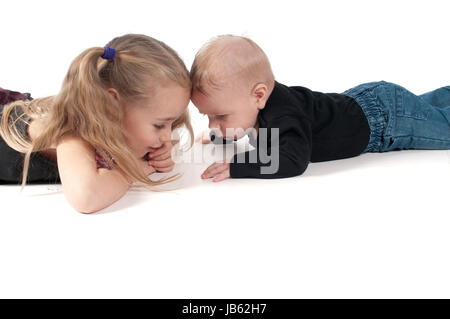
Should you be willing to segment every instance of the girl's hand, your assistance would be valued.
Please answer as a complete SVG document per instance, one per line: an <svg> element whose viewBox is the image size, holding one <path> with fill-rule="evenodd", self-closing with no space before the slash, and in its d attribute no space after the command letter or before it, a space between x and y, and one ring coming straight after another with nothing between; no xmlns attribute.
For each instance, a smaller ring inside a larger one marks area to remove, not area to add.
<svg viewBox="0 0 450 319"><path fill-rule="evenodd" d="M230 163L229 163L225 161L223 162L218 162L214 163L207 168L201 176L202 179L205 179L215 177L213 180L214 182L218 182L228 178L230 177Z"/></svg>
<svg viewBox="0 0 450 319"><path fill-rule="evenodd" d="M175 164L171 157L171 153L173 146L172 142L168 141L163 144L163 146L155 151L148 154L149 164L153 166L157 172L168 172L173 169Z"/></svg>
<svg viewBox="0 0 450 319"><path fill-rule="evenodd" d="M147 176L155 172L156 172L156 170L147 160L141 159L140 161L142 162L141 166L144 172Z"/></svg>

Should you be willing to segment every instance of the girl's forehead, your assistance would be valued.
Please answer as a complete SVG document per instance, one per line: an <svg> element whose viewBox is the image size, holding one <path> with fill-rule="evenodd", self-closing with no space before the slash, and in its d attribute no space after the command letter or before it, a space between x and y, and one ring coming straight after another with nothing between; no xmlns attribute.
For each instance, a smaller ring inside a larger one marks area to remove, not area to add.
<svg viewBox="0 0 450 319"><path fill-rule="evenodd" d="M154 90L152 94L149 94L147 98L143 102L143 103L153 107L163 106L169 104L183 104L189 101L190 95L190 91L188 88L184 88L180 86L176 85L177 86L163 87L159 87Z"/></svg>
<svg viewBox="0 0 450 319"><path fill-rule="evenodd" d="M153 99L149 100L139 108L140 112L137 116L156 118L162 120L174 120L183 114L187 107L189 102L189 95L184 96L186 97L181 96L177 97L173 96L169 97L166 99Z"/></svg>

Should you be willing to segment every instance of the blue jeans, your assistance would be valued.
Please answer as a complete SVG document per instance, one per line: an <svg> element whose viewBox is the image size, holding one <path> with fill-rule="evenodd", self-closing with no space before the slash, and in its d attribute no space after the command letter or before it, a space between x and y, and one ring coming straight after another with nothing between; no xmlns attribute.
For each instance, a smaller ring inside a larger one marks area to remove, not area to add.
<svg viewBox="0 0 450 319"><path fill-rule="evenodd" d="M342 93L355 99L361 107L368 120L371 131L369 143L363 152L382 152L405 149L450 149L450 85L418 96L398 85L383 81L361 84Z"/></svg>

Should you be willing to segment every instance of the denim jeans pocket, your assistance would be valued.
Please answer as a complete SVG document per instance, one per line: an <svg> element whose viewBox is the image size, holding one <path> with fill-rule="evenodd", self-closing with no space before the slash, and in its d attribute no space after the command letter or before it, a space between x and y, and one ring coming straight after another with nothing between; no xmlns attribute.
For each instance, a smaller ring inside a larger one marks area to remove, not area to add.
<svg viewBox="0 0 450 319"><path fill-rule="evenodd" d="M410 118L418 120L427 120L430 114L431 110L428 104L419 97L400 86L393 84L391 91L394 95L396 110L396 115L398 116Z"/></svg>

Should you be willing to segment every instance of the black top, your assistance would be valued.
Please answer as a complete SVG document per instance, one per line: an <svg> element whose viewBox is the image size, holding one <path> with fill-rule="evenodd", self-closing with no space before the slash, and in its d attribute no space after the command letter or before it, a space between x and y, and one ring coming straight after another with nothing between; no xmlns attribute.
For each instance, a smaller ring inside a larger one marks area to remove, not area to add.
<svg viewBox="0 0 450 319"><path fill-rule="evenodd" d="M0 184L20 184L22 179L24 156L25 155L9 147L0 135ZM53 162L42 155L38 152L31 153L27 181L28 184L47 184L60 183L60 180L57 163ZM0 120L3 114L3 104L18 100L32 99L28 93L23 94L18 92L0 89ZM15 124L21 134L29 139L28 129L28 125L20 119ZM17 117L23 115L23 110L19 107L12 113Z"/></svg>
<svg viewBox="0 0 450 319"><path fill-rule="evenodd" d="M361 154L368 144L370 136L370 130L368 122L361 108L355 100L343 94L316 92L304 87L298 86L289 87L275 81L275 86L264 107L258 114L259 131L257 141L249 140L257 149L245 153L245 163L238 163L236 154L230 165L230 177L235 178L277 178L290 177L302 174L306 169L309 162L318 162L348 158ZM279 170L273 174L262 174L260 168L271 164L265 159L259 157L258 146L267 145L268 150L264 150L263 154L270 153L271 128L279 128ZM262 137L261 128L267 128L267 142L261 144ZM253 156L257 157L257 161L250 162Z"/></svg>

